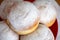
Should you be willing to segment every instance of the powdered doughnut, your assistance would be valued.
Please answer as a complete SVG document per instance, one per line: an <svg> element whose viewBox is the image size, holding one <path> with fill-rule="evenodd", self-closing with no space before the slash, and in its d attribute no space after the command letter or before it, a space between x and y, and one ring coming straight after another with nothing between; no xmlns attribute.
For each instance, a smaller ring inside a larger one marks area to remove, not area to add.
<svg viewBox="0 0 60 40"><path fill-rule="evenodd" d="M45 26L46 25L40 24L39 23L39 27L36 29L37 30L32 33L24 36L22 36L21 35L20 40L54 40L54 38L53 34L50 29Z"/></svg>
<svg viewBox="0 0 60 40"><path fill-rule="evenodd" d="M42 23L48 26L49 27L51 27L54 23L56 19L56 13L57 13L55 8L51 2L49 1L44 0L46 1L42 0L36 1L38 0L36 0L34 3L35 6L39 9L40 13L40 23Z"/></svg>
<svg viewBox="0 0 60 40"><path fill-rule="evenodd" d="M19 36L14 32L10 29L6 23L2 21L1 23L0 21L0 40L19 40Z"/></svg>
<svg viewBox="0 0 60 40"><path fill-rule="evenodd" d="M39 11L38 10L32 3L24 1L25 2L16 2L18 3L15 2L13 6L12 5L12 9L11 7L10 10L9 14L7 18L7 24L15 31L19 34L22 35L28 34L32 32L38 27L39 21L39 14L38 16Z"/></svg>

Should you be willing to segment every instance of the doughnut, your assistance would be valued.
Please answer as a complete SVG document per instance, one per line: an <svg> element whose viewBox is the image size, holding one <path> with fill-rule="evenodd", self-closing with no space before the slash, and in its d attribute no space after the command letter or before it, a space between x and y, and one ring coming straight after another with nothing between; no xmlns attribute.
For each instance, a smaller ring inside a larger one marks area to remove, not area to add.
<svg viewBox="0 0 60 40"><path fill-rule="evenodd" d="M0 6L0 17L3 19L7 19L8 12L6 11L10 11L6 9L9 9L12 5L13 3L19 1L19 2L23 0L3 0Z"/></svg>
<svg viewBox="0 0 60 40"><path fill-rule="evenodd" d="M19 40L19 36L9 28L7 24L3 21L1 21L0 24L0 40Z"/></svg>
<svg viewBox="0 0 60 40"><path fill-rule="evenodd" d="M38 1L36 0L33 4L37 7L40 12L40 23L42 23L46 25L48 26L46 27L51 27L54 23L56 19L56 12L57 14L55 6L49 1L44 0L46 1L42 0Z"/></svg>
<svg viewBox="0 0 60 40"><path fill-rule="evenodd" d="M39 24L38 28L36 29L37 30L32 33L27 35L25 35L20 37L20 40L54 40L54 38L53 34L49 28L47 27L45 27L47 26L43 24Z"/></svg>
<svg viewBox="0 0 60 40"><path fill-rule="evenodd" d="M32 3L25 1L21 2L16 2L11 5L14 5L10 8L11 9L6 12L8 12L9 11L6 22L12 30L14 30L17 34L22 35L26 35L34 31L38 26L40 18L39 17L39 11Z"/></svg>

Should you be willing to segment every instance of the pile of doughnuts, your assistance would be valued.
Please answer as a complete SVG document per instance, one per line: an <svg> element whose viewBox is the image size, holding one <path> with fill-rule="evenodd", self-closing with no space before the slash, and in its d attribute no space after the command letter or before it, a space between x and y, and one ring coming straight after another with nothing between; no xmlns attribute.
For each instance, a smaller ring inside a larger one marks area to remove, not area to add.
<svg viewBox="0 0 60 40"><path fill-rule="evenodd" d="M0 8L0 16L3 20L4 21L0 21L0 40L55 40L54 36L52 32L49 28L50 27L53 25L56 19L56 13L57 13L55 8L53 4L52 6L52 3L50 1L46 1L46 0L45 1L41 0L37 0L32 3L28 1L18 0L5 0L1 3Z"/></svg>

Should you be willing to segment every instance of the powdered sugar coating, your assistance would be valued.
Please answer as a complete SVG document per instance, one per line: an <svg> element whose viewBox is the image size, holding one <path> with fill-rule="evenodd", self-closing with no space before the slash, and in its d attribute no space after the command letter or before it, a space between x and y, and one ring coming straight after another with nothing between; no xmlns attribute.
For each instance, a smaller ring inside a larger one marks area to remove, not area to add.
<svg viewBox="0 0 60 40"><path fill-rule="evenodd" d="M56 19L56 13L57 13L55 8L53 4L49 1L44 0L46 1L42 0L37 0L39 1L36 0L34 3L35 6L39 9L40 13L40 22L45 24L48 23L53 20Z"/></svg>
<svg viewBox="0 0 60 40"><path fill-rule="evenodd" d="M9 28L5 22L0 22L0 40L19 40L19 36Z"/></svg>
<svg viewBox="0 0 60 40"><path fill-rule="evenodd" d="M1 3L0 8L0 17L3 19L7 19L8 12L10 7L12 6L14 2L19 2L24 0L5 0Z"/></svg>
<svg viewBox="0 0 60 40"><path fill-rule="evenodd" d="M32 33L24 36L22 36L21 35L20 40L54 40L54 38L53 34L50 29L45 26L46 25L39 24L38 29L35 29L37 30Z"/></svg>
<svg viewBox="0 0 60 40"><path fill-rule="evenodd" d="M31 3L29 2L18 2L20 3L16 3L18 4L12 8L11 9L11 10L8 16L8 19L11 24L15 30L20 31L24 31L24 29L27 29L31 27L37 19L38 18L39 20L39 17L37 13L39 13L38 9Z"/></svg>

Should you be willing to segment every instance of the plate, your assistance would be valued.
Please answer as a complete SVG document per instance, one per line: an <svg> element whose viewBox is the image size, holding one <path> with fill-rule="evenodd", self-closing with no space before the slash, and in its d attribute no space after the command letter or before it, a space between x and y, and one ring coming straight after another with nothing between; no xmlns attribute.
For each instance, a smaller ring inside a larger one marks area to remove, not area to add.
<svg viewBox="0 0 60 40"><path fill-rule="evenodd" d="M51 30L52 31L55 38L56 39L58 31L58 25L57 18L55 22L50 28Z"/></svg>

